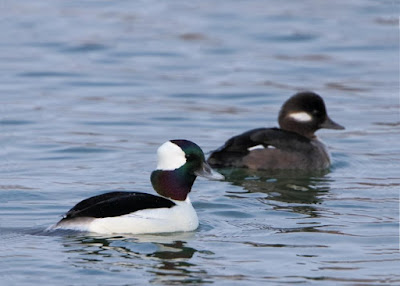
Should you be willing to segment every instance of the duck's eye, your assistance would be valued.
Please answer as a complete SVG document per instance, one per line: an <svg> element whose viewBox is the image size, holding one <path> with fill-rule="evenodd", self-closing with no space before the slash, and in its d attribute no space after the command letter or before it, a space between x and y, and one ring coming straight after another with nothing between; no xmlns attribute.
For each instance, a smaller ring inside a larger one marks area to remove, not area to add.
<svg viewBox="0 0 400 286"><path fill-rule="evenodd" d="M191 161L194 160L195 156L191 154L186 154L185 157L187 160L187 161Z"/></svg>

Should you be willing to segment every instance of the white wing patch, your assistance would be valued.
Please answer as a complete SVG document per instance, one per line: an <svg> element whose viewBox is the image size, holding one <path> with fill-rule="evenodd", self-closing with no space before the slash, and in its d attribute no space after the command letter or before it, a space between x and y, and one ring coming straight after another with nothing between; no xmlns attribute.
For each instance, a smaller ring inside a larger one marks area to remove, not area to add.
<svg viewBox="0 0 400 286"><path fill-rule="evenodd" d="M299 122L308 122L312 121L312 117L309 113L305 112L293 112L288 115L289 117Z"/></svg>
<svg viewBox="0 0 400 286"><path fill-rule="evenodd" d="M246 150L251 151L258 149L264 149L266 148L262 145L261 144L254 146L250 147Z"/></svg>
<svg viewBox="0 0 400 286"><path fill-rule="evenodd" d="M157 151L158 158L157 169L160 170L174 170L179 168L185 164L186 163L186 159L185 154L181 148L177 145L169 141L167 141L167 142L160 146Z"/></svg>

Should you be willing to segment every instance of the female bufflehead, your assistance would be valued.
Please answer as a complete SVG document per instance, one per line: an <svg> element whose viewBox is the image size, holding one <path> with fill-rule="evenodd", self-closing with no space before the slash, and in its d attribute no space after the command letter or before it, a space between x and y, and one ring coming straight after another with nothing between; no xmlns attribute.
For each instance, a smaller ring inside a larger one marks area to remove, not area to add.
<svg viewBox="0 0 400 286"><path fill-rule="evenodd" d="M198 226L198 219L188 195L197 176L220 180L225 177L212 170L205 160L204 155L200 147L191 141L183 140L170 140L159 147L157 152L158 156L157 169L151 173L151 182L154 188L160 196L137 192L112 192L99 195L83 200L66 213L62 219L50 229L62 229L93 232L106 234L117 233L125 233L136 234L187 231L195 230Z"/></svg>
<svg viewBox="0 0 400 286"><path fill-rule="evenodd" d="M318 139L314 133L319 129L323 128L332 129L344 129L344 127L334 122L328 117L323 99L318 95L312 92L299 92L287 100L283 105L280 111L278 119L280 128L260 128L251 130L230 139L220 148L212 152L207 162L213 167L246 167L250 169L268 170L269 169L288 169L319 170L328 168L330 165L330 156L324 144Z"/></svg>

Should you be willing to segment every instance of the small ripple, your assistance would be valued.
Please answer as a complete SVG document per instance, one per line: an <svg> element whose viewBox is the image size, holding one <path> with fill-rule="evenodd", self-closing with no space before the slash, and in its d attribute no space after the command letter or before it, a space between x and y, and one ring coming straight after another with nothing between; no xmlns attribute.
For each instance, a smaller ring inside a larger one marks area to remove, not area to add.
<svg viewBox="0 0 400 286"><path fill-rule="evenodd" d="M30 72L27 72L19 73L18 76L23 77L78 77L82 76L82 74L69 72L50 71L49 71L34 71Z"/></svg>
<svg viewBox="0 0 400 286"><path fill-rule="evenodd" d="M133 126L144 125L144 123L139 121L84 121L86 122L81 122L82 124L87 125L106 126ZM91 133L93 134L89 134L87 135L92 135L96 133ZM95 134L98 135L100 134Z"/></svg>
<svg viewBox="0 0 400 286"><path fill-rule="evenodd" d="M337 261L325 261L326 263L337 264L349 264L368 263L373 263L388 262L397 261L395 262L400 262L400 259L396 258L390 258L386 259L379 259L361 260L351 260L347 259L342 261L343 260ZM395 252L393 252L393 254L397 254L399 252L397 251Z"/></svg>
<svg viewBox="0 0 400 286"><path fill-rule="evenodd" d="M208 39L208 38L205 34L199 33L195 33L191 32L193 33L184 33L180 35L179 36L180 39L187 41L203 41Z"/></svg>
<svg viewBox="0 0 400 286"><path fill-rule="evenodd" d="M32 190L36 188L26 187L28 186L16 185L0 185L0 190Z"/></svg>
<svg viewBox="0 0 400 286"><path fill-rule="evenodd" d="M10 119L3 119L5 120L0 120L0 125L26 125L35 123L34 121L24 120L20 120L14 119L16 120Z"/></svg>
<svg viewBox="0 0 400 286"><path fill-rule="evenodd" d="M277 55L276 54L275 58L281 60L296 61L300 61L319 62L326 62L331 60L333 59L329 56L322 54L309 54L297 56L281 54Z"/></svg>
<svg viewBox="0 0 400 286"><path fill-rule="evenodd" d="M397 121L393 122L374 122L371 124L381 126L396 127L400 126L400 121ZM397 108L399 108L398 105Z"/></svg>
<svg viewBox="0 0 400 286"><path fill-rule="evenodd" d="M385 16L380 16L375 19L374 22L378 24L383 25L398 26L399 24L399 18L395 17Z"/></svg>
<svg viewBox="0 0 400 286"><path fill-rule="evenodd" d="M40 161L45 161L47 160L52 161L69 160L74 160L78 158L75 156L50 156L48 157L40 157L35 159L35 160Z"/></svg>
<svg viewBox="0 0 400 286"><path fill-rule="evenodd" d="M18 187L20 188L13 188L5 189L0 192L0 199L1 203L4 203L12 201L19 202L22 200L27 201L40 201L44 199L44 195L39 193L29 192L29 190L34 190L34 188L25 187L21 190L20 186L9 186L12 187ZM6 208L6 207L11 209L19 207L20 206L10 205L4 205L2 209L3 210L7 209Z"/></svg>
<svg viewBox="0 0 400 286"><path fill-rule="evenodd" d="M104 50L108 49L108 46L98 43L85 43L81 44L72 46L62 47L61 50L62 52L77 53L90 52Z"/></svg>
<svg viewBox="0 0 400 286"><path fill-rule="evenodd" d="M343 91L359 92L363 92L370 91L370 88L351 86L347 84L336 82L329 82L325 84L325 87L329 89L333 89Z"/></svg>
<svg viewBox="0 0 400 286"><path fill-rule="evenodd" d="M130 51L125 51L123 52L112 52L111 51L110 56L119 58L123 58L125 59L131 57L158 57L162 58L177 57L181 57L182 55L178 53L173 52L157 51L138 51L134 52Z"/></svg>
<svg viewBox="0 0 400 286"><path fill-rule="evenodd" d="M250 93L211 93L207 94L203 93L180 93L170 94L170 97L177 98L181 98L188 99L186 98L194 99L198 99L205 100L203 99L223 100L227 100L242 99L246 100L250 98L254 100L255 99L260 98L264 99L265 97L265 93L254 93L248 92Z"/></svg>
<svg viewBox="0 0 400 286"><path fill-rule="evenodd" d="M316 39L319 37L318 35L305 32L294 32L283 35L269 35L263 34L255 35L253 39L263 41L270 42L300 42L311 41Z"/></svg>
<svg viewBox="0 0 400 286"><path fill-rule="evenodd" d="M216 211L211 213L217 216L227 217L232 218L252 218L255 216L247 213L236 211L230 210L226 210L228 211Z"/></svg>
<svg viewBox="0 0 400 286"><path fill-rule="evenodd" d="M92 147L70 147L68 148L62 149L54 151L52 152L63 153L100 153L109 152L113 152L114 150L104 148Z"/></svg>
<svg viewBox="0 0 400 286"><path fill-rule="evenodd" d="M71 82L66 82L66 85L68 85L80 87L125 87L136 86L138 85L133 82L123 82L105 81L69 81Z"/></svg>
<svg viewBox="0 0 400 286"><path fill-rule="evenodd" d="M302 279L314 281L319 281L320 283L324 281L343 282L352 283L351 285L367 285L366 282L369 285L373 285L369 283L373 283L375 285L379 284L380 285L384 285L381 283L395 283L400 282L400 279L392 279L384 277L378 278L380 277L374 278L344 278L346 277L341 278L329 276L317 276L313 277L309 276L286 276L287 278L296 279ZM393 284L385 284L388 285L395 285ZM358 284L353 284L356 283Z"/></svg>
<svg viewBox="0 0 400 286"><path fill-rule="evenodd" d="M309 245L301 244L281 244L277 243L271 244L266 243L246 242L240 242L240 243L253 246L255 247L270 248L329 248L329 246L325 245L319 245L313 244Z"/></svg>

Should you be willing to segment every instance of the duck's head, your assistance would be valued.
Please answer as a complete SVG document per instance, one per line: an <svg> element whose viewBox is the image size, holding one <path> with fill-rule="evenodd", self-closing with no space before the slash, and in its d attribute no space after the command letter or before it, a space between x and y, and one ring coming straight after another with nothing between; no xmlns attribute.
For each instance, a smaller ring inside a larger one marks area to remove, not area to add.
<svg viewBox="0 0 400 286"><path fill-rule="evenodd" d="M299 92L291 97L283 104L278 117L279 124L282 129L298 133L309 138L313 138L315 137L314 133L319 129L323 128L330 129L344 129L344 127L335 122L328 116L324 101L318 94L311 92Z"/></svg>
<svg viewBox="0 0 400 286"><path fill-rule="evenodd" d="M197 176L200 176L215 180L221 180L225 178L222 175L216 172L206 163L204 153L198 145L188 140L171 140L166 142L157 149L158 158L157 169L151 173L151 180L153 187L160 195L176 200L185 200Z"/></svg>

